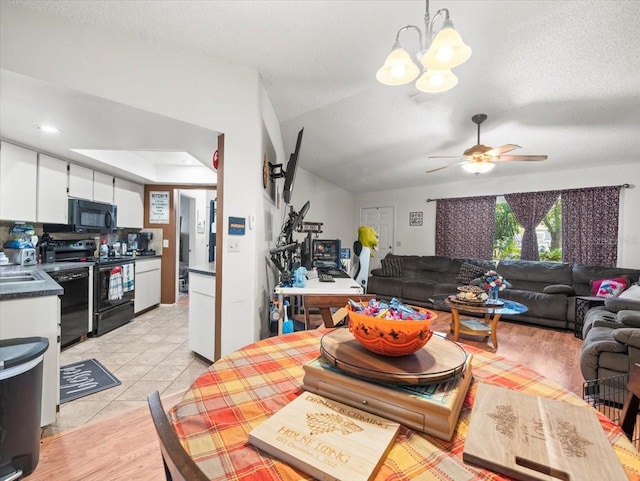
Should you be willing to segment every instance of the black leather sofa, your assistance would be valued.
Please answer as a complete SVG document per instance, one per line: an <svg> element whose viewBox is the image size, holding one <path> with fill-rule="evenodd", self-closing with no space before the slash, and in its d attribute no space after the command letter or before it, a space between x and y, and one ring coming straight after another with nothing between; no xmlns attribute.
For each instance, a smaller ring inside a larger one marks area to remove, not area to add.
<svg viewBox="0 0 640 481"><path fill-rule="evenodd" d="M408 256L388 254L384 259L398 259L402 265L401 276L383 276L383 268L373 269L368 280L367 293L372 294L384 299L395 297L406 303L439 310L448 309L442 300L448 295L455 294L462 283L458 279L463 262L479 266L485 271L495 269L511 286L499 293L501 298L512 300L526 305L528 309L527 313L511 316L503 316L504 319L562 329L574 330L575 318L575 296L590 296L590 280L610 278L625 275L630 277L631 282L636 282L640 277L640 270L591 266L571 263L508 260L494 261L474 259L463 259L438 256Z"/></svg>

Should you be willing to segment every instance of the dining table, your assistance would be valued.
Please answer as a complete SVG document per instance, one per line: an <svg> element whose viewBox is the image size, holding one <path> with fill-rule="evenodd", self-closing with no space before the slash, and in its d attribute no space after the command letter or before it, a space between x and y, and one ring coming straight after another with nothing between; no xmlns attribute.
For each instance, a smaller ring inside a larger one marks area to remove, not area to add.
<svg viewBox="0 0 640 481"><path fill-rule="evenodd" d="M248 345L218 360L194 381L179 403L169 411L169 416L181 442L194 461L210 480L294 481L314 478L248 444L248 433L302 393L303 365L320 356L320 338L331 330L322 328L268 338ZM463 461L463 451L477 388L481 382L577 405L593 411L630 481L640 481L640 455L618 425L571 392L531 369L494 353L464 344L460 344L472 357L472 382L466 395L453 437L449 442L403 426L374 479L390 481L412 480L465 481L480 480L501 481L513 479Z"/></svg>

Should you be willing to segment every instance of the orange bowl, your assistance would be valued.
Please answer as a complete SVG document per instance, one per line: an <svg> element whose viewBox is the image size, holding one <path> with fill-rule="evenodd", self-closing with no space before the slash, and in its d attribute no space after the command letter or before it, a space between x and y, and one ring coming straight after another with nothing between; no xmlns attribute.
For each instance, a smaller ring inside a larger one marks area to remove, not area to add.
<svg viewBox="0 0 640 481"><path fill-rule="evenodd" d="M426 320L403 320L383 319L361 314L348 305L348 326L355 339L366 348L375 353L395 357L407 355L415 352L422 348L433 335L432 323L437 317L436 312L412 306L411 307L430 316Z"/></svg>

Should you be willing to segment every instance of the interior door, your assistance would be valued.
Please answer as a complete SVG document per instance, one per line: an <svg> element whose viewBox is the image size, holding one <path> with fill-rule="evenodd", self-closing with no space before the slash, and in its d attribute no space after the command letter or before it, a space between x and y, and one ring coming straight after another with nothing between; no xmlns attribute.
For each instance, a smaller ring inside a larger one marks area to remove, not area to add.
<svg viewBox="0 0 640 481"><path fill-rule="evenodd" d="M370 261L370 269L374 269L381 266L380 260L385 257L387 253L392 252L394 241L394 207L371 207L361 209L360 225L364 225L372 227L379 235L378 247L378 251L374 253L374 257Z"/></svg>

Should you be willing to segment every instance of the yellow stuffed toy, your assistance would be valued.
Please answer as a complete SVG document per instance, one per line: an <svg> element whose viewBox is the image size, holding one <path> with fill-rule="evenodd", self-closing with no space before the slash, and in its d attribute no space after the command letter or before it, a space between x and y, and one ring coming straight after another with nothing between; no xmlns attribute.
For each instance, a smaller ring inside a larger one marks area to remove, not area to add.
<svg viewBox="0 0 640 481"><path fill-rule="evenodd" d="M373 257L375 251L377 251L379 234L370 226L360 226L358 229L358 239L362 246L363 247L368 247L371 251L371 257Z"/></svg>
<svg viewBox="0 0 640 481"><path fill-rule="evenodd" d="M374 254L378 247L378 241L379 235L371 226L360 226L358 229L358 241L354 242L354 252L355 256L354 263L350 274L366 291L369 273L369 263L370 259Z"/></svg>

